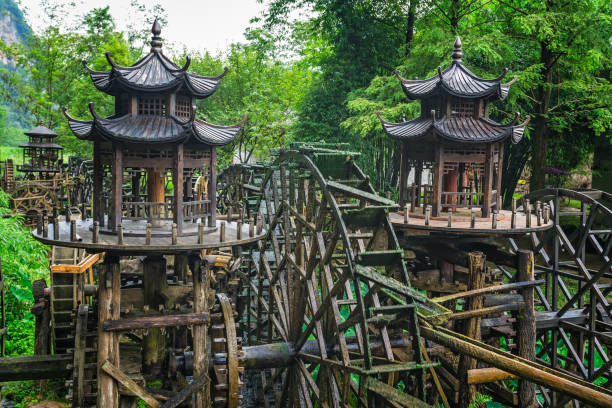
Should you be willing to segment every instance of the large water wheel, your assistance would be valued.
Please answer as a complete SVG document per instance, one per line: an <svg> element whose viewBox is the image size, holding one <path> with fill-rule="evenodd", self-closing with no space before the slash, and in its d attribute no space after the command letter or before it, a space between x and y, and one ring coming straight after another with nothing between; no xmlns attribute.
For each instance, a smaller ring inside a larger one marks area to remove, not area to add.
<svg viewBox="0 0 612 408"><path fill-rule="evenodd" d="M368 181L355 164L350 153L317 149L283 153L264 176L260 196L258 217L269 232L251 253L251 275L248 279L249 303L244 321L250 344L286 343L294 354L293 363L284 367L263 369L250 381L258 384L258 393L264 406L408 406L424 406L426 370L429 366L424 360L414 298L426 300L410 288L402 251L399 247L387 218L387 211L396 206L393 202L372 193ZM420 309L423 314L444 316L445 310L432 304L430 310Z"/></svg>

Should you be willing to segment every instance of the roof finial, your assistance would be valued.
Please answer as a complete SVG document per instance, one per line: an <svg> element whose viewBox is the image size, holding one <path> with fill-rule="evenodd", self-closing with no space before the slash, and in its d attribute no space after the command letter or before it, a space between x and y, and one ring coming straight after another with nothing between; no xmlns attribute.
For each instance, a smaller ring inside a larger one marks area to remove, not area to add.
<svg viewBox="0 0 612 408"><path fill-rule="evenodd" d="M161 27L157 19L158 18L156 18L153 24L151 31L153 35L151 41L151 52L157 52L161 51L162 44L160 35L161 33Z"/></svg>
<svg viewBox="0 0 612 408"><path fill-rule="evenodd" d="M462 61L463 52L462 49L462 45L461 41L459 37L457 37L455 42L454 45L454 50L452 54L452 58L455 63L455 61L459 63Z"/></svg>

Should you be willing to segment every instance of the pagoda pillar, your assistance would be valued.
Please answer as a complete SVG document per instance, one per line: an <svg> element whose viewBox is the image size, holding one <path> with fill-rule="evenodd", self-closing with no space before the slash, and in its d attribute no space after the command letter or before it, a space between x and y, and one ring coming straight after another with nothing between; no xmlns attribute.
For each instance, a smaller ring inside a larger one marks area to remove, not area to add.
<svg viewBox="0 0 612 408"><path fill-rule="evenodd" d="M100 141L96 138L94 142L93 161L93 200L92 204L93 210L93 220L98 221L100 226L105 226L103 202L104 199L103 194L103 187L104 169L101 158L101 152Z"/></svg>
<svg viewBox="0 0 612 408"><path fill-rule="evenodd" d="M486 218L490 216L492 199L491 195L493 174L494 163L493 152L494 145L489 143L486 147L483 183L482 184L483 198L482 217Z"/></svg>
<svg viewBox="0 0 612 408"><path fill-rule="evenodd" d="M434 179L433 187L432 208L432 216L436 217L440 215L441 211L442 193L442 184L443 168L444 164L441 158L441 146L439 145L435 147Z"/></svg>
<svg viewBox="0 0 612 408"><path fill-rule="evenodd" d="M407 187L408 181L408 177L410 170L408 156L406 153L406 143L402 143L401 159L400 172L399 200L400 208L404 208L407 201L408 191ZM414 211L414 209L411 210Z"/></svg>
<svg viewBox="0 0 612 408"><path fill-rule="evenodd" d="M216 151L216 147L212 146L211 149L210 162L209 171L208 194L208 198L210 201L210 213L208 219L208 225L213 228L216 224L216 160L217 156Z"/></svg>
<svg viewBox="0 0 612 408"><path fill-rule="evenodd" d="M502 166L504 154L504 144L499 142L498 146L499 146L497 158L497 169L495 183L496 195L495 199L497 203L501 203L501 199L504 199L501 195L502 170ZM497 204L496 205L496 209L498 212L502 210L502 208L497 208ZM500 198L497 197L502 197Z"/></svg>
<svg viewBox="0 0 612 408"><path fill-rule="evenodd" d="M147 200L152 203L165 203L165 194L164 169L150 168L147 171L147 193L148 197ZM161 208L157 206L153 206L150 215L150 221L153 227L157 227L161 226L161 220L159 219L161 215Z"/></svg>
<svg viewBox="0 0 612 408"><path fill-rule="evenodd" d="M111 208L111 220L109 226L113 231L117 231L117 226L122 222L122 194L123 172L122 148L121 144L113 144L113 151L112 180L111 195L112 199Z"/></svg>
<svg viewBox="0 0 612 408"><path fill-rule="evenodd" d="M182 233L183 229L183 200L184 178L183 144L181 143L176 145L173 166L173 219L177 226L178 234Z"/></svg>

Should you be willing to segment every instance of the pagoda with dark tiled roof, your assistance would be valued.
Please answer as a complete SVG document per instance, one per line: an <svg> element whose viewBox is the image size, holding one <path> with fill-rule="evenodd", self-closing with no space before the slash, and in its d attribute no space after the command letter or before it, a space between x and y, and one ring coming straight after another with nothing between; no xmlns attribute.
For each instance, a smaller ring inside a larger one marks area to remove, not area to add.
<svg viewBox="0 0 612 408"><path fill-rule="evenodd" d="M529 118L520 125L518 112L512 124L501 125L489 118L489 104L506 98L510 87L517 77L506 83L501 82L508 70L495 79L481 79L463 65L461 42L458 37L455 42L451 65L443 71L439 66L437 75L425 80L407 80L397 74L407 98L421 101L421 117L399 123L386 122L379 116L385 132L391 137L402 141L402 161L400 173L399 201L402 207L410 203L412 213L420 206L432 205L433 216L439 216L442 211L461 208L480 208L484 217L489 217L491 209L500 210L501 173L504 143L508 139L515 144L520 141ZM424 169L432 169L433 182L423 181Z"/></svg>
<svg viewBox="0 0 612 408"><path fill-rule="evenodd" d="M58 135L56 133L41 124L25 133L28 137L28 142L18 146L23 149L23 164L17 166L18 171L25 173L27 179L41 179L51 178L57 173L61 172L62 156L63 147L55 143L54 140Z"/></svg>
<svg viewBox="0 0 612 408"><path fill-rule="evenodd" d="M228 144L236 137L245 119L235 125L221 126L196 118L196 100L210 97L218 87L227 70L217 76L210 77L189 73L190 57L181 68L162 53L161 27L156 20L152 26L151 52L130 67L121 67L114 62L110 54L105 54L112 70L105 72L93 70L83 63L97 89L115 97L115 114L106 118L99 116L90 102L89 108L93 119L86 121L74 119L64 111L72 131L79 139L94 141L94 193L93 216L106 230L113 231L125 220L124 227L131 221L143 218L160 228L168 222L176 223L179 235L188 233L184 225L186 221L207 220L212 229L215 225L216 191L216 147ZM208 197L194 197L193 181L198 176L207 182ZM107 197L104 192L104 178L107 173L112 176L111 194ZM128 180L132 183L127 195L123 191ZM147 184L146 194L140 192L140 184ZM166 197L166 189L172 189L172 196ZM140 182L146 177L146 183Z"/></svg>

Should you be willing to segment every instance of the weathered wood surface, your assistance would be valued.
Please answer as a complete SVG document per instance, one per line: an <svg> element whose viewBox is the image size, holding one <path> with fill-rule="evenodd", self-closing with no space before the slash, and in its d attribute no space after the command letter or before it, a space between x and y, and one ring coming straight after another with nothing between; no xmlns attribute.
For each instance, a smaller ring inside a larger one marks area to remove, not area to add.
<svg viewBox="0 0 612 408"><path fill-rule="evenodd" d="M460 398L459 405L462 407L467 407L476 399L476 387L468 383L468 374L469 370L475 369L477 365L477 360L468 356L461 354L459 360L459 364L458 373L461 385L459 394ZM486 269L486 259L483 253L477 252L469 253L469 277L468 288L475 291L481 289L484 285L484 281ZM477 316L473 316L464 321L464 331L465 335L476 340L480 340L480 318ZM467 311L474 311L482 308L483 301L481 295L475 295L467 299Z"/></svg>
<svg viewBox="0 0 612 408"><path fill-rule="evenodd" d="M156 324L162 324L167 325L169 322L163 320L164 316L158 316L152 321L145 317L139 320L131 319L130 323L143 325L147 328L150 328L143 337L143 372L148 375L157 377L161 375L162 365L166 351L166 336ZM147 256L143 262L143 287L144 305L153 310L159 310L165 306L165 301L164 297L167 290L166 265L166 259L162 256ZM105 321L105 328L114 326L108 325ZM122 324L121 320L114 323ZM176 316L169 321L176 320Z"/></svg>
<svg viewBox="0 0 612 408"><path fill-rule="evenodd" d="M107 407L112 408L117 407L118 401L118 388L112 377L101 369L101 365L107 360L112 364L119 365L119 338L118 333L108 332L103 329L103 322L119 319L120 313L120 286L121 282L119 258L111 255L107 255L104 262L98 268L99 289L98 300L98 350L97 403L97 407Z"/></svg>
<svg viewBox="0 0 612 408"><path fill-rule="evenodd" d="M210 321L210 315L207 313L189 313L187 314L177 314L158 316L134 318L126 319L108 320L103 323L104 330L110 332L136 330L137 329L144 329L157 328L194 325L199 325L208 324Z"/></svg>
<svg viewBox="0 0 612 408"><path fill-rule="evenodd" d="M549 221L547 224L537 225L537 216L531 213L531 226L527 227L526 215L521 212L516 214L516 228L511 228L511 211L503 210L498 214L496 228L492 229L492 219L487 217L484 218L476 217L474 229L471 226L470 217L460 217L453 215L452 220L452 226L448 228L448 215L445 213L430 218L429 225L425 225L425 218L419 207L416 212L411 210L408 223L404 223L404 216L403 212L394 212L389 214L389 219L396 231L410 230L427 231L431 231L477 235L497 235L506 236L523 235L530 232L546 230L553 226L553 222Z"/></svg>
<svg viewBox="0 0 612 408"><path fill-rule="evenodd" d="M174 396L167 401L163 406L163 408L176 408L187 399L190 395L199 390L208 384L210 380L206 373L194 379L193 382L184 388Z"/></svg>
<svg viewBox="0 0 612 408"><path fill-rule="evenodd" d="M597 407L608 408L612 406L612 391L591 384L580 379L549 368L537 363L528 361L495 348L468 338L460 334L444 329L421 326L420 331L422 336L436 343L446 346L455 352L467 355L525 379L572 396Z"/></svg>
<svg viewBox="0 0 612 408"><path fill-rule="evenodd" d="M518 314L517 319L518 327L517 332L518 354L525 359L535 361L536 333L536 320L534 306L534 294L532 286L520 290L524 302L524 306ZM534 281L534 255L532 251L519 250L518 255L517 279L520 281ZM536 388L534 383L521 379L520 378L518 386L519 407L524 408L534 408L537 406L536 395Z"/></svg>
<svg viewBox="0 0 612 408"><path fill-rule="evenodd" d="M125 387L131 391L150 406L150 407L155 408L160 408L161 404L147 392L125 374L118 368L107 360L100 366L103 371L120 383Z"/></svg>
<svg viewBox="0 0 612 408"><path fill-rule="evenodd" d="M481 368L471 369L468 371L467 380L468 384L480 384L503 380L516 378L516 375L507 372L497 368L493 367L487 368Z"/></svg>
<svg viewBox="0 0 612 408"><path fill-rule="evenodd" d="M47 355L25 356L8 357L0 358L0 382L46 379L57 378L67 378L71 373L69 366L72 362L72 356L67 354L62 354L58 355Z"/></svg>
<svg viewBox="0 0 612 408"><path fill-rule="evenodd" d="M59 222L59 236L57 240L53 239L53 225L49 226L50 231L46 238L34 231L33 236L38 240L48 245L55 245L76 248L83 248L91 252L97 252L112 251L118 255L137 254L182 254L207 249L251 244L261 239L266 235L266 230L257 231L252 238L249 234L249 224L243 223L242 228L241 239L237 239L237 222L226 222L226 231L224 243L220 241L219 232L222 221L217 222L215 231L204 234L202 238L202 243L198 244L197 223L185 224L185 230L189 225L194 228L193 234L178 236L176 245L172 245L172 239L170 235L158 236L153 235L150 245L146 245L146 238L143 225L143 236L131 236L127 233L124 233L124 245L117 244L117 236L113 234L100 233L98 242L92 242L93 219L86 220L77 220L76 224L78 240L70 241L70 224L65 222ZM124 231L129 231L128 224L124 224Z"/></svg>

